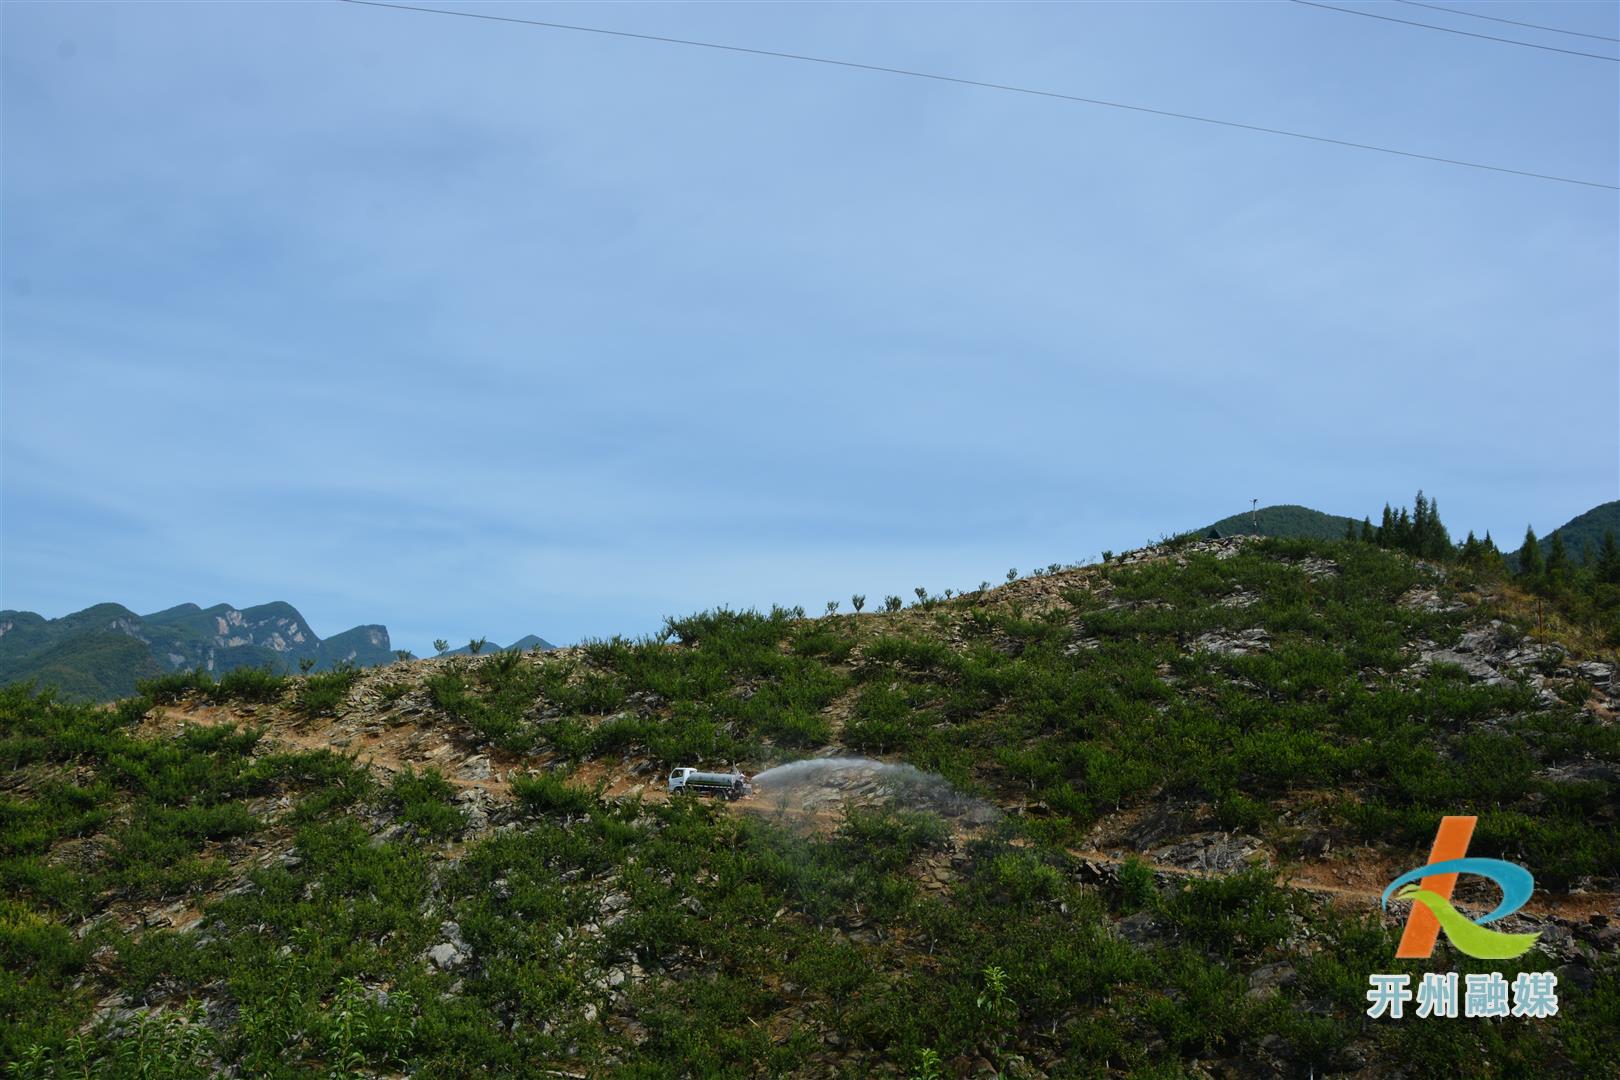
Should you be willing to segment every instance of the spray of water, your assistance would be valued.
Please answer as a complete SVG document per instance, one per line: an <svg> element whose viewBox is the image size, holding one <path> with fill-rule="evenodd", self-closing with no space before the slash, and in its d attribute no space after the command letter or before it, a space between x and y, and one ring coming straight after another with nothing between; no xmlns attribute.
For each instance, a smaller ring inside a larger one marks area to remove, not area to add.
<svg viewBox="0 0 1620 1080"><path fill-rule="evenodd" d="M996 810L985 802L960 793L943 777L906 765L859 757L829 757L801 760L762 771L752 779L764 802L812 811L849 803L898 805L932 811L946 817L963 819L972 824L989 824L996 816Z"/></svg>

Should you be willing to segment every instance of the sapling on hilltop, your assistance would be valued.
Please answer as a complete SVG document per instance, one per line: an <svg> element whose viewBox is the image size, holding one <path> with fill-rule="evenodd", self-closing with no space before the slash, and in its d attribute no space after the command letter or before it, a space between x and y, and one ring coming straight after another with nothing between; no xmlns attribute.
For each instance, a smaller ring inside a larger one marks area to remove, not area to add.
<svg viewBox="0 0 1620 1080"><path fill-rule="evenodd" d="M433 641L433 647L436 653L441 655L449 650L450 644L447 639L440 638Z"/></svg>
<svg viewBox="0 0 1620 1080"><path fill-rule="evenodd" d="M854 594L851 598L852 609L858 614L864 609L866 598L864 594Z"/></svg>

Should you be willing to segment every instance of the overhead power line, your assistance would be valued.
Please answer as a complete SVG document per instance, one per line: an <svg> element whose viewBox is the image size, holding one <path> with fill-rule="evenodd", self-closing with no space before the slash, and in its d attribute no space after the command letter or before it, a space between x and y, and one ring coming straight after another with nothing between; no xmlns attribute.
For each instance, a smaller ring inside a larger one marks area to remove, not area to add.
<svg viewBox="0 0 1620 1080"><path fill-rule="evenodd" d="M1620 43L1620 38L1551 27L1538 24L1507 19L1451 7L1421 2L1417 0L1396 0L1398 2L1412 6L1501 23L1555 33L1604 41Z"/></svg>
<svg viewBox="0 0 1620 1080"><path fill-rule="evenodd" d="M1410 26L1429 29L1472 38L1514 45L1556 53L1620 63L1620 57L1584 52L1494 36L1393 17L1356 9L1342 7L1313 0L1291 0L1295 3L1315 8L1359 16Z"/></svg>
<svg viewBox="0 0 1620 1080"><path fill-rule="evenodd" d="M1228 120L1020 86L823 57L657 35L465 11L433 8L372 0L340 0L353 5L500 22L773 58L895 75L1124 110L1292 138L1456 166L1620 192L1620 185L1516 169Z"/></svg>

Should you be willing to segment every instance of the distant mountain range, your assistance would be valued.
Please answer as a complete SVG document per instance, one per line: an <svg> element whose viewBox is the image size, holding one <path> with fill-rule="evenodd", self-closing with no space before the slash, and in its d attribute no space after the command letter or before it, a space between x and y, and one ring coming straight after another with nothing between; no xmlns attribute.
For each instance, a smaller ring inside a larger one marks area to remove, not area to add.
<svg viewBox="0 0 1620 1080"><path fill-rule="evenodd" d="M56 688L65 699L103 701L135 694L137 681L172 671L202 668L216 675L241 667L268 667L279 672L296 672L306 659L317 672L345 662L364 667L393 662L396 658L385 625L361 625L322 640L297 609L280 601L241 609L223 603L206 609L188 603L143 616L115 603L100 604L53 620L25 611L0 610L0 685L29 679ZM550 649L555 647L532 633L505 647L509 650ZM483 652L506 651L490 644ZM467 654L464 646L451 653Z"/></svg>
<svg viewBox="0 0 1620 1080"><path fill-rule="evenodd" d="M481 654L515 651L528 651L537 647L542 650L550 650L557 647L536 635L530 634L504 647L487 644L481 648ZM469 645L447 651L444 655L470 655L471 651Z"/></svg>
<svg viewBox="0 0 1620 1080"><path fill-rule="evenodd" d="M1195 531L1200 535L1216 534L1226 536L1241 534L1322 539L1343 539L1350 521L1362 520L1326 513L1302 506L1290 504L1266 507L1253 512L1235 514ZM1598 505L1539 538L1539 546L1545 556L1555 534L1561 536L1571 560L1578 565L1596 554L1605 531L1613 531L1620 540L1620 499ZM1516 563L1516 552L1522 541L1522 533L1509 536L1492 536L1498 547L1507 555L1510 565ZM1470 527L1465 523L1451 523L1452 539L1459 542ZM1370 519L1377 524L1376 515Z"/></svg>
<svg viewBox="0 0 1620 1080"><path fill-rule="evenodd" d="M295 670L308 657L317 671L345 661L366 667L395 659L386 626L364 624L322 640L298 611L283 601L242 609L223 604L204 609L189 603L142 616L119 604L102 604L53 620L31 612L0 610L0 684L29 679L56 687L64 697L82 700L103 700L134 693L137 680L170 671L200 667L217 674L240 667L267 666L279 671Z"/></svg>

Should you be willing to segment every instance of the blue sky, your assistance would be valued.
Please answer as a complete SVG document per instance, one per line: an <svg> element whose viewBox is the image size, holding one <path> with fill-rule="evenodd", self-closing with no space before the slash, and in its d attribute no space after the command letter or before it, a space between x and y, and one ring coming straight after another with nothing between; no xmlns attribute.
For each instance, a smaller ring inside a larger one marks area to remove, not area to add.
<svg viewBox="0 0 1620 1080"><path fill-rule="evenodd" d="M1017 567L1088 559L1262 503L1296 502L1358 516L1427 489L1449 525L1515 540L1620 495L1620 250L1616 194L1080 105L786 61L343 4L8 4L3 20L3 498L0 605L58 615L109 599L146 612L179 603L292 601L322 634L382 621L401 647L537 632L555 641L655 630L664 615L693 610L968 587ZM1615 184L1620 66L1287 4L624 5L464 4L470 10L799 52L1026 85ZM1502 3L1491 14L1620 37L1614 4ZM1388 3L1358 8L1592 52L1615 47Z"/></svg>

